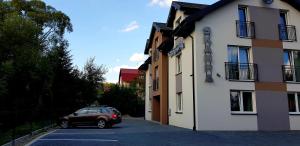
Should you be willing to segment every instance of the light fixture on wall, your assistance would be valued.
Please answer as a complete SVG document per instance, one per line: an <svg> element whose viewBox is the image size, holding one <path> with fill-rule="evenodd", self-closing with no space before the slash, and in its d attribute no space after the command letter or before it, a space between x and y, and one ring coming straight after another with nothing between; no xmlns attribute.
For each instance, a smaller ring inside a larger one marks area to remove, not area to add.
<svg viewBox="0 0 300 146"><path fill-rule="evenodd" d="M272 4L274 0L264 0L262 1L266 4Z"/></svg>

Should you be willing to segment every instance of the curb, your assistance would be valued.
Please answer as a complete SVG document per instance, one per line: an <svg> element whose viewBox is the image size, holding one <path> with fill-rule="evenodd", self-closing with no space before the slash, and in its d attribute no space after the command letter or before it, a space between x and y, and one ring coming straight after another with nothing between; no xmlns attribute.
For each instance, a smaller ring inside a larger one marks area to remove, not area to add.
<svg viewBox="0 0 300 146"><path fill-rule="evenodd" d="M50 125L40 129L34 131L30 134L28 134L24 136L18 138L7 143L1 146L23 146L23 145L31 140L32 140L32 138L42 133L43 132L48 131L48 130L53 128L54 126L55 128L55 124L51 125Z"/></svg>

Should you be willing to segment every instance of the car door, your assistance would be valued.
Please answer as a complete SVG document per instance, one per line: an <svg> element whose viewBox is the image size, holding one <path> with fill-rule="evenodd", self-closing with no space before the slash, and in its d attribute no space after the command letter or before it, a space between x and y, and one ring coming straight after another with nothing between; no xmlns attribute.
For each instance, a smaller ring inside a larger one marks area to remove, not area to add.
<svg viewBox="0 0 300 146"><path fill-rule="evenodd" d="M95 125L95 124L97 121L98 115L99 117L99 112L98 108L90 108L88 111L88 116L86 118L87 124L91 125Z"/></svg>
<svg viewBox="0 0 300 146"><path fill-rule="evenodd" d="M70 117L69 121L73 124L78 125L84 125L86 124L86 120L88 115L88 109L86 108L82 109L81 109L77 111L71 116Z"/></svg>

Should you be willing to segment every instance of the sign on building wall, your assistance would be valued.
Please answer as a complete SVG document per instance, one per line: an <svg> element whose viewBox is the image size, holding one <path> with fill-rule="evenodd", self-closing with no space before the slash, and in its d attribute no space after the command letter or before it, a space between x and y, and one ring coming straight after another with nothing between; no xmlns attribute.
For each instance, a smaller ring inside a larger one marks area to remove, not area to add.
<svg viewBox="0 0 300 146"><path fill-rule="evenodd" d="M175 48L172 49L168 54L168 56L172 57L176 55L182 51L182 49L184 49L185 48L184 39L183 37L180 37L176 39L175 42Z"/></svg>
<svg viewBox="0 0 300 146"><path fill-rule="evenodd" d="M206 79L205 81L210 83L213 82L212 72L213 68L212 61L213 61L212 57L212 53L211 44L212 44L211 39L211 29L210 27L206 27L203 29L204 37L204 42L205 46L204 53L204 59L205 67L204 69L206 73Z"/></svg>

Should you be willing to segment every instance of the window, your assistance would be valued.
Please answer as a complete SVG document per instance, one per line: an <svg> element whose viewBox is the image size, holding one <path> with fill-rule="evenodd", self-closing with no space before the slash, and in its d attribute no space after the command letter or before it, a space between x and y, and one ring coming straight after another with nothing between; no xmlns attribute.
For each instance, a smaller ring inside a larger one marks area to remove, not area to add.
<svg viewBox="0 0 300 146"><path fill-rule="evenodd" d="M181 17L180 17L176 20L175 24L175 28L180 25L181 21Z"/></svg>
<svg viewBox="0 0 300 146"><path fill-rule="evenodd" d="M182 72L182 65L181 54L180 54L176 56L176 73L178 74Z"/></svg>
<svg viewBox="0 0 300 146"><path fill-rule="evenodd" d="M153 84L153 90L156 91L159 89L159 74L158 67L155 67L154 77Z"/></svg>
<svg viewBox="0 0 300 146"><path fill-rule="evenodd" d="M149 103L148 104L149 108L148 106L149 109L147 110L152 111L152 97L149 97Z"/></svg>
<svg viewBox="0 0 300 146"><path fill-rule="evenodd" d="M247 23L247 7L241 6L240 6L238 10L239 12L239 36L242 37L247 37L248 35L248 30L246 21Z"/></svg>
<svg viewBox="0 0 300 146"><path fill-rule="evenodd" d="M279 36L280 40L285 41L292 42L297 41L296 28L297 27L293 25L289 25L288 18L288 11L286 10L281 10L279 16L280 16L279 21Z"/></svg>
<svg viewBox="0 0 300 146"><path fill-rule="evenodd" d="M159 39L158 37L157 37L154 42L155 44L154 43L155 48L154 53L154 61L160 60L159 59L159 50L158 49L159 45L159 41L158 43Z"/></svg>
<svg viewBox="0 0 300 146"><path fill-rule="evenodd" d="M283 40L287 40L288 38L287 29L286 31L287 21L287 11L280 11L280 25L279 23L280 31L280 39Z"/></svg>
<svg viewBox="0 0 300 146"><path fill-rule="evenodd" d="M283 68L284 78L285 81L294 82L300 82L300 51L290 50L285 50L284 53L284 64Z"/></svg>
<svg viewBox="0 0 300 146"><path fill-rule="evenodd" d="M75 112L76 113L80 115L85 114L89 113L88 112L88 109L86 108L82 109L81 109Z"/></svg>
<svg viewBox="0 0 300 146"><path fill-rule="evenodd" d="M89 114L94 114L99 112L100 111L96 108L90 108L88 111Z"/></svg>
<svg viewBox="0 0 300 146"><path fill-rule="evenodd" d="M231 91L230 94L231 108L231 112L234 113L255 113L255 108L254 103L255 105L253 94L253 92L249 91Z"/></svg>
<svg viewBox="0 0 300 146"><path fill-rule="evenodd" d="M292 114L300 114L300 93L288 93L288 98L289 112Z"/></svg>
<svg viewBox="0 0 300 146"><path fill-rule="evenodd" d="M257 80L257 65L252 63L249 63L250 58L249 47L243 47L233 46L229 46L228 49L228 61L226 64L226 78L229 80L233 80L252 81Z"/></svg>
<svg viewBox="0 0 300 146"><path fill-rule="evenodd" d="M182 93L177 93L176 102L176 108L177 112L182 113L183 109L183 102Z"/></svg>

